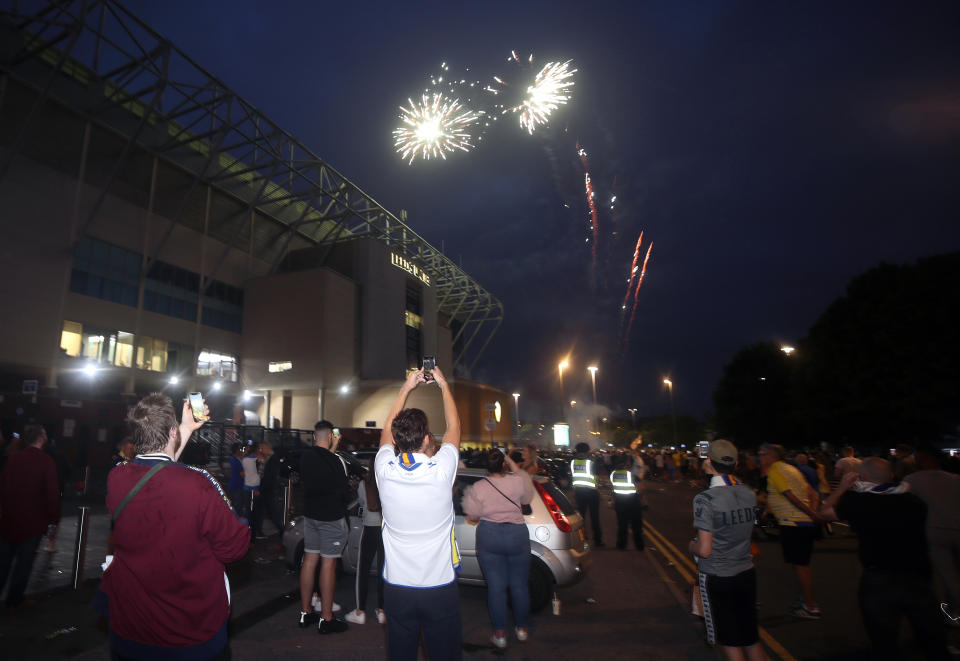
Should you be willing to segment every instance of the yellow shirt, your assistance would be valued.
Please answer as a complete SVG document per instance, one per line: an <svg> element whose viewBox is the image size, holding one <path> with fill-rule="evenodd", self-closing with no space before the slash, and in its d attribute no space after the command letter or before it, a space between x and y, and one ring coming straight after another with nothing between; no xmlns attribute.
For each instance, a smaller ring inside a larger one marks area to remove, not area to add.
<svg viewBox="0 0 960 661"><path fill-rule="evenodd" d="M812 519L787 499L782 493L789 490L806 505L810 507L809 487L802 473L796 468L782 461L776 461L769 469L767 479L768 507L774 515L778 522L782 526L812 525Z"/></svg>

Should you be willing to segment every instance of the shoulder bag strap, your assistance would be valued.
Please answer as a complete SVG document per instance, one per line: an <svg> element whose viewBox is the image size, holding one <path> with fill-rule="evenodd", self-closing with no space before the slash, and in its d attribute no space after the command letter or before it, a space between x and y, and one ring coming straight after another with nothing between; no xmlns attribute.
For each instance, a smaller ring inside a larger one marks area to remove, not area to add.
<svg viewBox="0 0 960 661"><path fill-rule="evenodd" d="M523 508L517 503L507 496L498 488L487 478L482 478L489 484L499 493L505 498L516 506L522 511Z"/></svg>
<svg viewBox="0 0 960 661"><path fill-rule="evenodd" d="M119 516L129 502L136 494L158 471L172 463L172 462L163 461L154 465L136 484L124 498L114 512L111 521L111 531L112 531Z"/></svg>

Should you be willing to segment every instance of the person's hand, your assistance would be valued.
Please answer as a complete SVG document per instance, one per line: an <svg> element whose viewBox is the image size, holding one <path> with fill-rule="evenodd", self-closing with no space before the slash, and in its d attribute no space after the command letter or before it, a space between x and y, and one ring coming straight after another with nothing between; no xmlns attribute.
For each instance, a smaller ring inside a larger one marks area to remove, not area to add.
<svg viewBox="0 0 960 661"><path fill-rule="evenodd" d="M432 371L432 375L434 380L441 389L442 390L446 389L448 385L447 381L442 371L439 368L435 367Z"/></svg>
<svg viewBox="0 0 960 661"><path fill-rule="evenodd" d="M194 432L203 426L204 421L195 421L193 415L192 409L188 400L184 400L181 422L179 426L179 430L181 438L181 447L185 446ZM204 416L209 419L209 408L204 399Z"/></svg>
<svg viewBox="0 0 960 661"><path fill-rule="evenodd" d="M520 472L520 469L516 463L512 458L509 451L504 454L504 462L512 472Z"/></svg>
<svg viewBox="0 0 960 661"><path fill-rule="evenodd" d="M410 371L404 383L403 389L410 391L414 390L419 384L425 382L425 378L422 369Z"/></svg>

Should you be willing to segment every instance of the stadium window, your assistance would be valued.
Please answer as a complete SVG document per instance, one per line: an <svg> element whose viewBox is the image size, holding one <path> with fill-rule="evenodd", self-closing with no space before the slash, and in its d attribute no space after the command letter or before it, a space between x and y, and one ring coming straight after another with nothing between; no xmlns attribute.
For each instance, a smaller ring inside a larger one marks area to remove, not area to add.
<svg viewBox="0 0 960 661"><path fill-rule="evenodd" d="M138 336L137 340L136 359L136 365L138 369L159 372L165 372L167 369L167 349L168 343L164 340L143 336Z"/></svg>
<svg viewBox="0 0 960 661"><path fill-rule="evenodd" d="M87 236L82 236L78 242L74 255L74 264L71 272L70 291L132 307L137 307L139 286L140 268L143 259L139 253Z"/></svg>
<svg viewBox="0 0 960 661"><path fill-rule="evenodd" d="M113 364L119 367L131 367L133 364L134 342L134 338L133 334L125 332L117 332L115 339L115 347L113 359Z"/></svg>
<svg viewBox="0 0 960 661"><path fill-rule="evenodd" d="M279 362L270 362L268 365L268 371L271 373L279 373L288 371L292 369L292 361L281 361Z"/></svg>
<svg viewBox="0 0 960 661"><path fill-rule="evenodd" d="M76 322L64 320L63 325L60 346L67 356L76 357L81 356L82 346L82 339L83 331L82 324Z"/></svg>
<svg viewBox="0 0 960 661"><path fill-rule="evenodd" d="M214 376L226 379L233 382L237 382L237 360L235 356L215 352L204 349L200 353L197 360L196 374L202 376Z"/></svg>

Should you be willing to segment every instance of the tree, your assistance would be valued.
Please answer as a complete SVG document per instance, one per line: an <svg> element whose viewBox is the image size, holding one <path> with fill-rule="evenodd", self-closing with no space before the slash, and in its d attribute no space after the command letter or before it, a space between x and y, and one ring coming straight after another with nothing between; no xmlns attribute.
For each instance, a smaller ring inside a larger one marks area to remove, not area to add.
<svg viewBox="0 0 960 661"><path fill-rule="evenodd" d="M718 434L744 447L754 447L765 442L774 442L793 446L799 439L799 433L794 422L793 405L791 400L792 358L786 355L777 345L770 343L759 343L740 350L725 368L713 396L716 416L715 422Z"/></svg>
<svg viewBox="0 0 960 661"><path fill-rule="evenodd" d="M960 252L922 259L912 265L881 265L852 280L844 297L833 303L812 327L807 337L798 346L797 407L809 439L885 446L920 439L934 439L957 427L960 417L960 344L957 340L957 315L960 308Z"/></svg>

